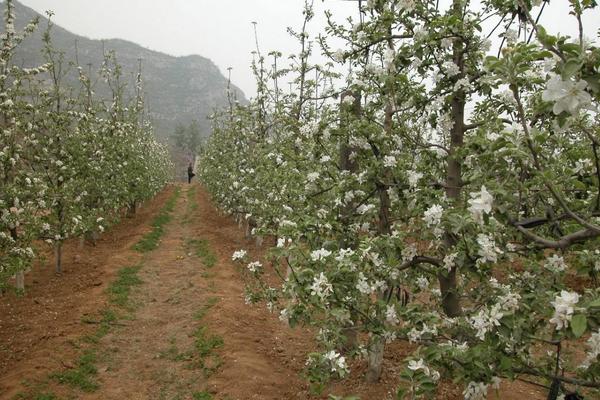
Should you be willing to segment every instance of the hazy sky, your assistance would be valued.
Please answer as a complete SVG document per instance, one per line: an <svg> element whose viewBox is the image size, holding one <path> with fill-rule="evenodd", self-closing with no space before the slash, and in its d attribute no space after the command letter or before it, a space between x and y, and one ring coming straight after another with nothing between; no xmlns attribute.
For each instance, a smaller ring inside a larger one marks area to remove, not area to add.
<svg viewBox="0 0 600 400"><path fill-rule="evenodd" d="M226 76L228 67L233 67L232 80L249 96L255 95L255 84L249 68L255 46L252 21L257 21L261 51L265 54L271 50L279 50L286 54L297 52L297 43L285 33L288 26L299 28L303 22L302 11L304 0L20 0L25 4L42 13L49 9L55 11L54 22L75 33L96 39L120 38L132 41L150 49L176 55L198 54L212 59ZM333 11L337 20L342 20L351 15L356 18L358 14L356 2L337 0L314 0L317 16L310 31L319 32L325 24L322 10L329 9ZM568 0L553 0L550 6L551 11L545 13L543 23L563 33L572 33L573 24L566 24ZM590 28L586 33L592 37L600 26L600 11L596 10L593 15L588 14L585 19Z"/></svg>
<svg viewBox="0 0 600 400"><path fill-rule="evenodd" d="M287 26L300 27L304 0L21 0L22 3L40 12L50 9L56 13L53 19L57 24L77 34L96 39L120 38L132 41L150 49L176 55L199 54L214 61L226 77L228 67L233 67L232 79L249 97L255 93L255 84L250 70L251 52L255 47L252 20L257 22L261 50L265 53L277 49L284 53L295 52L297 48L296 44L286 33ZM325 8L331 9L344 18L351 14L358 15L356 4L339 0L315 0L319 17ZM322 26L325 20L321 16L314 24Z"/></svg>

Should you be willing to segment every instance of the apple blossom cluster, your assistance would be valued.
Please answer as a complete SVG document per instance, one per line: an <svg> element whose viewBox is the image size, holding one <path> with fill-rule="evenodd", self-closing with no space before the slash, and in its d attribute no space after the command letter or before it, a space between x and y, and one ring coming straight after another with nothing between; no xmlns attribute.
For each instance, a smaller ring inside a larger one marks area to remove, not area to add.
<svg viewBox="0 0 600 400"><path fill-rule="evenodd" d="M575 306L579 301L580 295L575 292L569 292L565 290L562 290L560 295L556 297L552 304L554 307L554 314L550 321L551 323L556 325L556 330L560 330L568 327L575 310Z"/></svg>

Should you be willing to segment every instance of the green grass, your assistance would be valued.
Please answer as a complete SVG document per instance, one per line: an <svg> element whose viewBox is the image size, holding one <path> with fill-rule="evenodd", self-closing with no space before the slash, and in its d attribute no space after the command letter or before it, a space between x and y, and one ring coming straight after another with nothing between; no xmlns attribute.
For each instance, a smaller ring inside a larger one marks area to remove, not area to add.
<svg viewBox="0 0 600 400"><path fill-rule="evenodd" d="M143 253L149 252L159 247L160 240L164 233L164 225L171 221L171 216L170 214L174 209L177 199L181 193L179 187L165 204L158 215L153 219L151 225L152 231L143 236L133 247L134 250Z"/></svg>
<svg viewBox="0 0 600 400"><path fill-rule="evenodd" d="M195 200L196 188L196 186L192 186L188 191L187 195L188 199L188 208L191 212L196 210L198 206Z"/></svg>
<svg viewBox="0 0 600 400"><path fill-rule="evenodd" d="M213 398L213 396L209 393L205 391L201 391L203 392L194 392L192 395L193 400L212 400Z"/></svg>
<svg viewBox="0 0 600 400"><path fill-rule="evenodd" d="M62 384L68 385L74 388L78 388L84 392L90 393L96 391L99 387L98 383L94 380L98 372L95 364L97 360L96 352L93 350L87 350L78 360L76 368L61 372L52 374L51 378Z"/></svg>
<svg viewBox="0 0 600 400"><path fill-rule="evenodd" d="M13 397L13 400L59 400L59 399L54 393L50 392L43 392L35 391L37 392L29 393L20 393Z"/></svg>
<svg viewBox="0 0 600 400"><path fill-rule="evenodd" d="M199 257L204 265L208 268L213 268L217 261L217 258L210 248L208 241L204 239L186 239L186 248L194 250L195 256Z"/></svg>
<svg viewBox="0 0 600 400"><path fill-rule="evenodd" d="M37 394L34 398L34 400L58 400L58 398L55 394L51 393L39 393L41 394Z"/></svg>
<svg viewBox="0 0 600 400"><path fill-rule="evenodd" d="M224 345L224 341L222 337L218 335L210 334L206 326L199 326L192 332L193 344L191 349L184 352L180 352L176 345L176 340L173 336L170 340L170 346L165 350L159 353L159 357L176 362L187 361L186 369L201 369L206 377L210 376L213 373L222 365L222 358L214 351ZM194 319L199 321L203 319L210 308L211 308L220 300L216 297L207 298L206 304L194 314Z"/></svg>
<svg viewBox="0 0 600 400"><path fill-rule="evenodd" d="M213 350L222 347L224 343L223 338L218 335L212 335L207 332L207 328L203 326L199 326L193 333L194 341L194 347L198 355L202 358L204 358L212 354Z"/></svg>
<svg viewBox="0 0 600 400"><path fill-rule="evenodd" d="M138 265L139 266L125 267L118 272L118 278L108 287L107 292L109 296L109 303L122 307L126 307L129 301L129 297L132 287L143 283L138 276L138 273L142 266Z"/></svg>
<svg viewBox="0 0 600 400"><path fill-rule="evenodd" d="M133 248L137 251L143 253L149 252L156 249L159 245L160 239L164 233L164 229L162 225L157 225L153 224L153 230L147 234L143 236L141 240L135 244ZM166 214L160 216L163 225L170 221L170 216Z"/></svg>
<svg viewBox="0 0 600 400"><path fill-rule="evenodd" d="M170 345L168 349L160 352L159 357L173 362L190 361L194 356L189 352L180 352L177 346L175 337L170 338Z"/></svg>
<svg viewBox="0 0 600 400"><path fill-rule="evenodd" d="M85 336L83 339L84 341L89 343L96 344L105 336L109 333L113 326L115 322L117 322L118 318L117 314L113 310L109 309L106 309L101 312L101 318L99 322L99 325L95 332L90 335Z"/></svg>
<svg viewBox="0 0 600 400"><path fill-rule="evenodd" d="M210 297L207 301L207 303L198 311L194 314L194 319L199 320L203 319L204 317L207 313L219 300L219 298L215 297Z"/></svg>

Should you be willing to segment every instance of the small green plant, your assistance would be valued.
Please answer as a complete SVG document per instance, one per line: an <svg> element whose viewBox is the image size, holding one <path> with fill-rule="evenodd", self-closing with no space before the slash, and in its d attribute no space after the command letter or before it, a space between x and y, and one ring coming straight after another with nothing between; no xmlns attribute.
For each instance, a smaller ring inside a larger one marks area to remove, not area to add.
<svg viewBox="0 0 600 400"><path fill-rule="evenodd" d="M159 353L159 357L165 359L176 362L187 361L191 360L192 356L191 352L180 352L177 346L175 337L170 338L170 344L169 348Z"/></svg>
<svg viewBox="0 0 600 400"><path fill-rule="evenodd" d="M94 379L98 372L95 365L97 358L96 352L93 350L87 350L80 358L75 368L62 372L52 374L51 378L62 384L66 384L72 387L77 388L85 392L90 393L95 391L100 387Z"/></svg>
<svg viewBox="0 0 600 400"><path fill-rule="evenodd" d="M59 400L59 399L54 393L50 392L36 392L32 393L20 393L13 397L13 400Z"/></svg>
<svg viewBox="0 0 600 400"><path fill-rule="evenodd" d="M207 240L203 239L188 239L186 242L186 249L194 249L195 255L201 259L204 266L208 268L212 268L218 260L216 256L212 251Z"/></svg>
<svg viewBox="0 0 600 400"><path fill-rule="evenodd" d="M203 319L206 314L219 300L219 298L215 297L211 297L207 299L207 303L198 311L194 314L194 319L199 320Z"/></svg>
<svg viewBox="0 0 600 400"><path fill-rule="evenodd" d="M145 253L153 250L157 248L161 238L164 233L164 225L171 221L171 216L170 214L174 209L177 199L181 193L179 187L173 194L163 207L159 214L154 218L151 224L152 228L152 231L143 236L133 247L137 252Z"/></svg>
<svg viewBox="0 0 600 400"><path fill-rule="evenodd" d="M193 359L189 365L189 369L199 368L203 371L205 376L208 377L218 369L222 365L222 361L219 355L213 351L223 346L224 342L222 336L210 334L205 326L200 326L193 332L194 344L193 350L190 353ZM195 316L199 320L204 316L206 311L211 306L210 303L206 306Z"/></svg>
<svg viewBox="0 0 600 400"><path fill-rule="evenodd" d="M118 318L117 314L111 309L105 309L100 313L101 318L98 322L98 328L91 334L84 337L83 341L88 343L97 344L102 338L108 334L114 324L117 322ZM91 323L96 323L96 321L89 319L87 319L82 322Z"/></svg>
<svg viewBox="0 0 600 400"><path fill-rule="evenodd" d="M201 391L203 392L194 392L192 395L193 400L212 400L213 398L213 396L209 393L205 391Z"/></svg>
<svg viewBox="0 0 600 400"><path fill-rule="evenodd" d="M195 339L194 343L195 349L200 357L203 358L210 355L214 349L222 347L224 343L223 338L217 335L212 335L207 332L207 327L201 326L196 329L193 335Z"/></svg>
<svg viewBox="0 0 600 400"><path fill-rule="evenodd" d="M110 303L124 308L128 302L131 289L134 286L140 285L142 282L138 275L139 270L142 268L139 264L138 266L126 267L119 271L117 280L112 283L107 290Z"/></svg>
<svg viewBox="0 0 600 400"><path fill-rule="evenodd" d="M51 393L39 393L41 394L37 394L34 398L34 400L58 400L58 398L55 394Z"/></svg>

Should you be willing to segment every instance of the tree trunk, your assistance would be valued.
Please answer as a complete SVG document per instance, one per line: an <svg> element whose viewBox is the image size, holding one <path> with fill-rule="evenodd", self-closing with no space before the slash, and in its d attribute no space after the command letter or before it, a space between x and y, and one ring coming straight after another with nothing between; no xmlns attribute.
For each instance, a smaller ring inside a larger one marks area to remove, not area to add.
<svg viewBox="0 0 600 400"><path fill-rule="evenodd" d="M58 240L55 244L55 270L57 274L61 274L62 272L62 242Z"/></svg>
<svg viewBox="0 0 600 400"><path fill-rule="evenodd" d="M25 290L24 277L24 271L22 270L18 270L15 275L16 279L16 288L17 290L22 292ZM18 232L16 228L17 227L10 229L11 238L16 242L17 242L18 238Z"/></svg>
<svg viewBox="0 0 600 400"><path fill-rule="evenodd" d="M253 232L252 234L253 229L257 227L257 224L255 220L251 217L250 217L246 219L246 229L245 233L246 239L251 239Z"/></svg>
<svg viewBox="0 0 600 400"><path fill-rule="evenodd" d="M23 293L25 290L25 281L24 272L25 271L21 270L16 273L16 289L21 293Z"/></svg>
<svg viewBox="0 0 600 400"><path fill-rule="evenodd" d="M381 375L385 341L382 337L375 337L368 351L368 367L366 375L366 381L369 383L374 383L378 382Z"/></svg>
<svg viewBox="0 0 600 400"><path fill-rule="evenodd" d="M287 257L289 258L284 258L282 259L287 266L286 275L287 280L292 279L292 275L293 273L291 265L290 265L293 261L293 256L291 255ZM288 317L285 322L288 327L290 327L290 322ZM286 306L290 304L289 300L287 303L286 301Z"/></svg>
<svg viewBox="0 0 600 400"><path fill-rule="evenodd" d="M451 105L451 115L454 124L451 131L450 146L447 162L446 177L446 195L448 199L456 205L460 198L462 187L462 160L460 160L458 154L463 146L465 127L464 117L465 113L466 95L462 90L454 93ZM456 276L456 267L453 267L450 272L446 275L442 273L438 273L438 279L442 296L442 306L445 313L448 317L456 317L462 314ZM456 38L453 43L453 61L459 68L461 72L455 79L457 80L462 77L464 73L463 44ZM456 245L457 241L452 232L446 232L444 236L444 248L449 251ZM459 0L453 0L453 13L458 17L462 17L462 2Z"/></svg>
<svg viewBox="0 0 600 400"><path fill-rule="evenodd" d="M342 208L340 215L340 222L345 233L339 241L339 248L347 248L356 249L356 242L352 239L356 236L350 233L349 227L351 224L355 205L351 202ZM340 168L351 173L357 172L359 167L356 159L350 156L358 150L354 147L350 146L347 139L341 141L339 150L340 162ZM341 103L344 104L344 100L348 95L352 95L355 100L350 114L342 113L340 120L341 127L347 126L350 118L359 118L362 112L361 107L361 96L360 92L347 91L341 94ZM359 343L358 336L358 330L353 326L343 327L341 332L344 337L343 341L337 349L341 352L346 352L351 351L357 348ZM357 316L352 316L353 321Z"/></svg>
<svg viewBox="0 0 600 400"><path fill-rule="evenodd" d="M135 201L134 201L128 205L127 216L128 218L132 218L136 215L137 205Z"/></svg>
<svg viewBox="0 0 600 400"><path fill-rule="evenodd" d="M391 234L390 209L391 203L387 189L389 187L387 183L391 180L391 171L387 167L383 173L382 181L376 183L377 188L380 201L378 228L378 234L382 236ZM373 342L368 350L368 368L366 378L367 382L372 383L379 381L382 370L382 366L385 343L382 337L378 336L373 338ZM390 100L386 106L384 126L386 132L391 135L392 125L393 107ZM386 299L386 292L379 292L377 296L378 300Z"/></svg>

